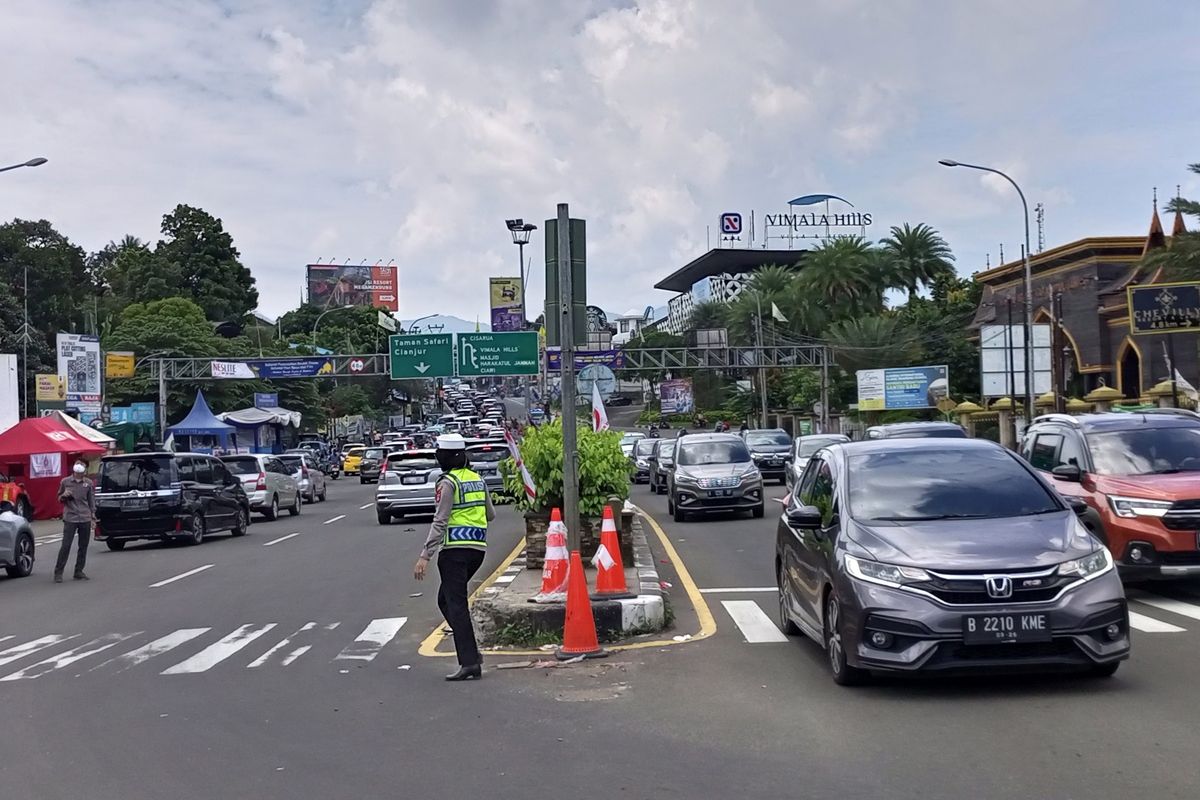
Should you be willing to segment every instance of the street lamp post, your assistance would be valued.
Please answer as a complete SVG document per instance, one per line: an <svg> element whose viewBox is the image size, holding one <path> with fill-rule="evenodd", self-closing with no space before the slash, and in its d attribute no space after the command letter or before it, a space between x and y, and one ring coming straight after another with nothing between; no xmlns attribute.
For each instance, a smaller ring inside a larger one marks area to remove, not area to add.
<svg viewBox="0 0 1200 800"><path fill-rule="evenodd" d="M432 318L438 316L436 313L417 318L411 322L408 331L409 334L412 334L420 332L417 329L416 324L423 320Z"/></svg>
<svg viewBox="0 0 1200 800"><path fill-rule="evenodd" d="M1023 254L1024 276L1024 316L1026 412L1026 420L1031 422L1034 409L1035 394L1033 376L1033 360L1032 356L1033 338L1033 314L1032 277L1030 259L1030 233L1029 212L1025 195L1015 180L1005 173L994 168L960 162L950 159L942 159L937 163L949 167L963 167L996 174L1009 182L1019 195L1024 210L1024 222L1025 244Z"/></svg>
<svg viewBox="0 0 1200 800"><path fill-rule="evenodd" d="M24 162L4 167L0 167L0 172L3 172L24 167L35 167L47 163L48 159L41 157L35 157Z"/></svg>
<svg viewBox="0 0 1200 800"><path fill-rule="evenodd" d="M513 243L517 245L519 250L519 274L521 281L520 292L522 325L520 329L525 330L528 326L526 303L526 285L527 281L526 264L523 254L524 246L529 242L532 231L538 229L536 225L525 222L520 218L506 220L506 225L512 236ZM532 402L530 381L527 376L523 379L527 416L530 415Z"/></svg>
<svg viewBox="0 0 1200 800"><path fill-rule="evenodd" d="M317 347L316 340L317 331L319 324L323 317L330 313L349 308L354 308L354 306L336 306L336 307L328 309L320 313L314 323L312 331L312 343L315 351Z"/></svg>

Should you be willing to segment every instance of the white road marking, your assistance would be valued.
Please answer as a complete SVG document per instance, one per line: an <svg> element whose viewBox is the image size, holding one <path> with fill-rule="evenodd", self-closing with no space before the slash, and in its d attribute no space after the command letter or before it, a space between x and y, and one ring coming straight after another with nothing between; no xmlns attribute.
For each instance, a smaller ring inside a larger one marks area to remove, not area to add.
<svg viewBox="0 0 1200 800"><path fill-rule="evenodd" d="M253 624L245 624L220 640L191 657L163 671L162 675L188 674L204 672L233 655L275 627L277 623L270 623L259 628L254 628Z"/></svg>
<svg viewBox="0 0 1200 800"><path fill-rule="evenodd" d="M359 507L361 511L362 510L368 509L372 507L375 503L369 503Z"/></svg>
<svg viewBox="0 0 1200 800"><path fill-rule="evenodd" d="M749 593L775 593L778 591L777 587L726 587L724 588L708 588L698 590L703 594L726 594Z"/></svg>
<svg viewBox="0 0 1200 800"><path fill-rule="evenodd" d="M289 645L292 639L298 636L302 633L315 627L316 622L308 622L289 637L283 639L258 658L249 664L247 668L257 668L264 664L278 651Z"/></svg>
<svg viewBox="0 0 1200 800"><path fill-rule="evenodd" d="M140 647L104 662L90 670L94 671L109 666L117 667L113 672L120 672L138 665L178 647L208 632L211 628L205 628L180 629Z"/></svg>
<svg viewBox="0 0 1200 800"><path fill-rule="evenodd" d="M106 634L69 650L28 666L23 669L3 677L0 681L12 681L26 679L34 679L52 671L62 668L103 651L139 634L139 632L126 634L120 633Z"/></svg>
<svg viewBox="0 0 1200 800"><path fill-rule="evenodd" d="M321 524L327 525L339 521L345 518L345 515L339 515L326 521Z"/></svg>
<svg viewBox="0 0 1200 800"><path fill-rule="evenodd" d="M385 645L391 641L407 621L407 617L373 619L359 636L336 656L335 660L357 660L369 662L375 658Z"/></svg>
<svg viewBox="0 0 1200 800"><path fill-rule="evenodd" d="M284 541L300 535L300 532L294 532L278 538L263 544L264 547L273 545Z"/></svg>
<svg viewBox="0 0 1200 800"><path fill-rule="evenodd" d="M200 573L213 567L213 564L208 564L161 581L150 585L148 588L158 588L190 576Z"/></svg>
<svg viewBox="0 0 1200 800"><path fill-rule="evenodd" d="M498 578L493 582L496 584L506 584L511 583L518 576L514 575L503 575Z"/></svg>
<svg viewBox="0 0 1200 800"><path fill-rule="evenodd" d="M1145 616L1133 611L1129 611L1129 618L1130 626L1137 630L1150 633L1172 633L1183 632L1187 629L1169 623L1163 622L1153 618Z"/></svg>
<svg viewBox="0 0 1200 800"><path fill-rule="evenodd" d="M776 626L768 616L755 601L722 601L722 604L749 643L787 642L787 638Z"/></svg>
<svg viewBox="0 0 1200 800"><path fill-rule="evenodd" d="M1155 596L1138 596L1134 598L1136 602L1147 605L1196 620L1200 620L1200 606L1174 599Z"/></svg>
<svg viewBox="0 0 1200 800"><path fill-rule="evenodd" d="M14 638L14 635L6 635L4 636L0 636L0 642L3 642L8 640Z"/></svg>
<svg viewBox="0 0 1200 800"><path fill-rule="evenodd" d="M293 651L283 658L281 662L281 666L288 666L301 656L311 649L311 645L305 645Z"/></svg>
<svg viewBox="0 0 1200 800"><path fill-rule="evenodd" d="M78 637L79 633L71 635L48 635L5 650L0 651L0 666L7 664L39 651Z"/></svg>

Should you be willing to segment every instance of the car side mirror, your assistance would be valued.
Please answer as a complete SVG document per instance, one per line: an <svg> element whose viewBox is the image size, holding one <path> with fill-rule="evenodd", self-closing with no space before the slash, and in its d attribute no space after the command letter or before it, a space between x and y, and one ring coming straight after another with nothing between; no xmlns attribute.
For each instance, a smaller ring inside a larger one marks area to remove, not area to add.
<svg viewBox="0 0 1200 800"><path fill-rule="evenodd" d="M1061 465L1053 468L1051 473L1053 478L1057 480L1077 483L1082 481L1082 472L1078 465L1071 464L1066 465Z"/></svg>
<svg viewBox="0 0 1200 800"><path fill-rule="evenodd" d="M1067 503L1076 515L1081 516L1085 515L1089 509L1089 505L1082 498L1076 497L1066 497L1065 499Z"/></svg>
<svg viewBox="0 0 1200 800"><path fill-rule="evenodd" d="M789 524L797 528L804 529L815 529L821 527L822 521L822 515L821 510L814 506L802 505L787 510L786 515Z"/></svg>

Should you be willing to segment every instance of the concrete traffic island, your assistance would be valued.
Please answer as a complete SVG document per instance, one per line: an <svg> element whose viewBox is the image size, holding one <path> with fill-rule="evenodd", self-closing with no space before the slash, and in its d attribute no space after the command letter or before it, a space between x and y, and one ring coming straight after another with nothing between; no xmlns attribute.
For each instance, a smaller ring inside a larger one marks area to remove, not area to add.
<svg viewBox="0 0 1200 800"><path fill-rule="evenodd" d="M541 589L541 569L527 567L523 552L489 585L482 586L472 607L477 636L482 646L497 650L534 648L560 642L564 626L565 603L535 603L531 600ZM635 515L632 519L633 565L625 565L625 580L632 596L626 599L592 599L592 609L600 641L611 643L635 636L662 631L667 627L669 617L660 580L641 518ZM596 572L589 564L585 570L589 587L595 587Z"/></svg>

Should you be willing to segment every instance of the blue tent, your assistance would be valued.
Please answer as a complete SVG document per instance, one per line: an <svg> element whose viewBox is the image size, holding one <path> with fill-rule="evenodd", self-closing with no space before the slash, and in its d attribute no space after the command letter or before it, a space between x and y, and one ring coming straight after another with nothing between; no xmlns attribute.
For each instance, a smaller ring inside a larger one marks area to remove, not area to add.
<svg viewBox="0 0 1200 800"><path fill-rule="evenodd" d="M213 453L217 449L226 452L236 452L236 428L217 419L210 409L202 392L198 391L192 408L183 420L167 428L167 434L178 439L186 437L187 441L178 449L191 452Z"/></svg>

